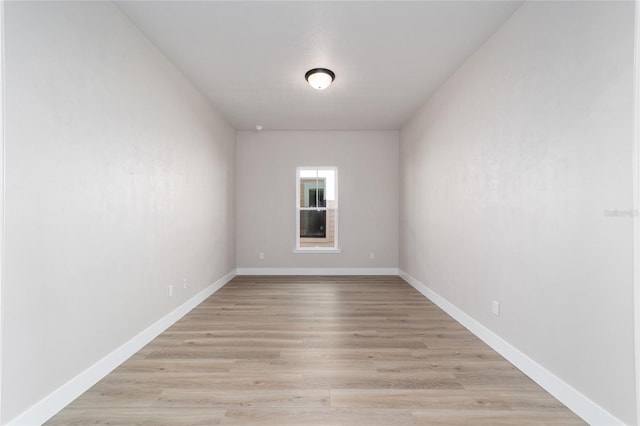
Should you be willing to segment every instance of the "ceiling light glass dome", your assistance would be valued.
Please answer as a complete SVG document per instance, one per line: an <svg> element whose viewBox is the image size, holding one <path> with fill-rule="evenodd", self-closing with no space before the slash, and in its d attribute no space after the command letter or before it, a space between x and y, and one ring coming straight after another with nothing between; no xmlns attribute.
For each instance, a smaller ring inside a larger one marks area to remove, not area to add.
<svg viewBox="0 0 640 426"><path fill-rule="evenodd" d="M323 90L331 84L335 78L335 74L331 70L324 68L315 68L310 70L305 74L305 78L311 86L315 89L319 90Z"/></svg>

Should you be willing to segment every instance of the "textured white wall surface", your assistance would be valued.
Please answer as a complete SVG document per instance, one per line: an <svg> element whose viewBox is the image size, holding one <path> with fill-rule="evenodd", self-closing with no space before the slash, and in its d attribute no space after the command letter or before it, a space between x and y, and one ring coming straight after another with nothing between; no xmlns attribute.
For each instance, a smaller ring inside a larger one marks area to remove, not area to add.
<svg viewBox="0 0 640 426"><path fill-rule="evenodd" d="M2 423L9 421L235 267L234 130L224 122L197 91L110 2L7 2L5 7L6 49L6 266L3 286ZM175 284L175 295L169 299L166 287ZM188 288L183 288L182 279L188 278Z"/></svg>
<svg viewBox="0 0 640 426"><path fill-rule="evenodd" d="M621 420L635 425L632 257L632 220L633 58L634 6L632 2L526 2L466 64L445 83L401 131L401 161L400 267ZM492 300L501 302L501 317L491 315Z"/></svg>
<svg viewBox="0 0 640 426"><path fill-rule="evenodd" d="M237 132L237 254L238 268L398 268L398 163L398 131L277 131L247 132ZM339 225L339 245L342 251L335 254L306 254L292 253L295 246L295 230L296 170L297 166L338 166ZM370 251L375 253L374 261L369 258ZM265 253L265 259L259 259L259 252Z"/></svg>

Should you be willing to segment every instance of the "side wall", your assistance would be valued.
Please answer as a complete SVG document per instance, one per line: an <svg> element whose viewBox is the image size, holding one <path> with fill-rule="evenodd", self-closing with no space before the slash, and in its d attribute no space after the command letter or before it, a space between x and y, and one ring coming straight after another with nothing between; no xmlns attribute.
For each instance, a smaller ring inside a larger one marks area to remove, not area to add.
<svg viewBox="0 0 640 426"><path fill-rule="evenodd" d="M627 424L636 424L634 376L632 256L632 184L634 3L630 2L526 2L460 70L449 79L401 131L401 161L400 268L595 403ZM492 315L492 301L500 302L501 316Z"/></svg>
<svg viewBox="0 0 640 426"><path fill-rule="evenodd" d="M327 268L343 272L394 273L398 266L398 131L273 131L253 132L241 131L237 133L237 248L238 272L285 273L293 267L297 273L304 273L306 268L316 272L330 272ZM339 245L342 253L330 254L293 253L295 242L295 230L296 170L297 166L338 166L338 209ZM264 253L264 259L259 258L259 252ZM375 259L369 259L372 251ZM376 270L362 268L385 268Z"/></svg>
<svg viewBox="0 0 640 426"><path fill-rule="evenodd" d="M109 2L7 2L5 6L6 44L6 267L3 285L2 424L26 410L235 268L234 178L235 174L234 130L221 119L204 98L134 26ZM168 286L174 284L174 296L168 297Z"/></svg>

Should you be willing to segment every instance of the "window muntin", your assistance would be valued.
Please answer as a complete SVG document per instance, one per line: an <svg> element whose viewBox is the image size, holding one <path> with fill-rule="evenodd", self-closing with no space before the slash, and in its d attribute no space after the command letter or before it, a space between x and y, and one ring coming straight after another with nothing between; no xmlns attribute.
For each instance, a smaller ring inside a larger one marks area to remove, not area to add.
<svg viewBox="0 0 640 426"><path fill-rule="evenodd" d="M312 168L300 167L297 171L296 200L296 250L306 251L308 250L321 251L338 250L337 217L338 199L337 194L337 169L333 167Z"/></svg>

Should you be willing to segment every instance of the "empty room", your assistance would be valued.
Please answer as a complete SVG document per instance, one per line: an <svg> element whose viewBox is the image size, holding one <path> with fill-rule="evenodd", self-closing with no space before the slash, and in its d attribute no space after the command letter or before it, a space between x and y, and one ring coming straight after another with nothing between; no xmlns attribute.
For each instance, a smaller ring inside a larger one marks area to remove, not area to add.
<svg viewBox="0 0 640 426"><path fill-rule="evenodd" d="M0 425L627 425L640 425L640 164L638 104L640 89L640 11L636 1L98 1L4 1L0 1L1 74L0 321Z"/></svg>

